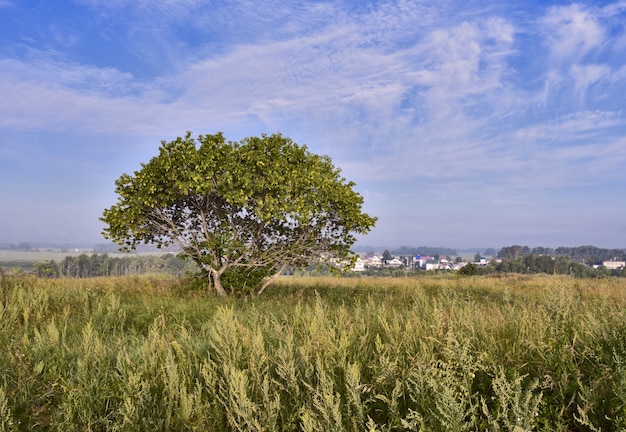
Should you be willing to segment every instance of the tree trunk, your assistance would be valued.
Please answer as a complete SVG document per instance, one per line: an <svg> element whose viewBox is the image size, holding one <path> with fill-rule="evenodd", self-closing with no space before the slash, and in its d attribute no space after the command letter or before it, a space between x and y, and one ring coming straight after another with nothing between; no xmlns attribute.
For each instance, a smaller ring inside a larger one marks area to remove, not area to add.
<svg viewBox="0 0 626 432"><path fill-rule="evenodd" d="M273 275L266 279L261 287L257 292L257 295L260 295L266 288L268 286L274 282L281 274L283 272L287 265L283 264Z"/></svg>
<svg viewBox="0 0 626 432"><path fill-rule="evenodd" d="M202 269L206 271L208 282L208 290L212 289L211 288L211 282L212 280L216 292L219 296L224 297L228 295L221 282L220 278L223 271L219 271L204 263L199 263Z"/></svg>
<svg viewBox="0 0 626 432"><path fill-rule="evenodd" d="M220 279L221 273L217 272L218 271L212 271L213 283L217 294L221 297L226 297L227 293L222 284Z"/></svg>

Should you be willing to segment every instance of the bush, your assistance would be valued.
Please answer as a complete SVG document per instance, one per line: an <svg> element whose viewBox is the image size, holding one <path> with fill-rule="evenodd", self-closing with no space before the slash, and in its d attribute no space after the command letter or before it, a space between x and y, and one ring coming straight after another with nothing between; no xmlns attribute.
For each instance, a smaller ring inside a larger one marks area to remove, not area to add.
<svg viewBox="0 0 626 432"><path fill-rule="evenodd" d="M462 276L473 276L477 274L478 274L479 270L478 271L478 266L472 263L467 263L467 264L458 270L458 274Z"/></svg>

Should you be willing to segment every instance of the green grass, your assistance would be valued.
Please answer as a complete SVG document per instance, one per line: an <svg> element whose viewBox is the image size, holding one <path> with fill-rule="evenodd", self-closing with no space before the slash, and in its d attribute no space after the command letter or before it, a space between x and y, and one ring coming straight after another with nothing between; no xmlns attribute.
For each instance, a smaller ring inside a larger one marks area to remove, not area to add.
<svg viewBox="0 0 626 432"><path fill-rule="evenodd" d="M82 249L58 250L51 249L47 250L33 250L27 251L5 250L0 250L0 267L6 270L19 269L28 272L32 271L35 263L42 263L48 261L55 261L57 264L61 262L67 257L77 257L81 255L91 256L94 253L90 250ZM108 258L119 258L144 256L159 255L162 253L140 253L130 254L113 252L115 253L107 253Z"/></svg>
<svg viewBox="0 0 626 432"><path fill-rule="evenodd" d="M395 278L283 278L261 297L221 299L193 289L190 282L166 276L46 280L8 277L3 290L0 324L0 430L82 430L401 431L521 431L530 430L567 431L618 430L626 428L626 282L617 279L583 280L549 276Z"/></svg>
<svg viewBox="0 0 626 432"><path fill-rule="evenodd" d="M6 269L16 268L20 268L24 270L28 270L32 269L33 264L37 262L41 262L53 260L60 263L66 256L78 256L84 253L91 255L91 252L81 251L67 251L61 252L60 250L30 251L0 250L0 266Z"/></svg>

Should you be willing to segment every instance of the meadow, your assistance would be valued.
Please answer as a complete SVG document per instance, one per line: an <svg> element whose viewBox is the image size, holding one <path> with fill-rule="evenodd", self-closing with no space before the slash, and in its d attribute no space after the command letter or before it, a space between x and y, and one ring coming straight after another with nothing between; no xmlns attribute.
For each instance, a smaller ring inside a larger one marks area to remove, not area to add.
<svg viewBox="0 0 626 432"><path fill-rule="evenodd" d="M8 276L2 285L0 319L0 431L167 431L171 430L232 431L603 431L626 429L626 282L623 278L580 279L558 276L487 276L462 278L446 275L412 278L327 278L285 277L269 288L263 296L221 299L205 293L194 280L159 275L114 278L50 279Z"/></svg>
<svg viewBox="0 0 626 432"><path fill-rule="evenodd" d="M92 249L70 249L72 250L60 249L34 250L23 251L2 249L0 252L0 268L3 268L5 272L10 272L19 269L30 274L38 263L45 263L51 261L59 263L68 258L76 258L82 255L89 257L94 254ZM116 252L109 252L105 255L110 258L121 258L156 257L164 255L163 253L149 252L142 252L131 254Z"/></svg>

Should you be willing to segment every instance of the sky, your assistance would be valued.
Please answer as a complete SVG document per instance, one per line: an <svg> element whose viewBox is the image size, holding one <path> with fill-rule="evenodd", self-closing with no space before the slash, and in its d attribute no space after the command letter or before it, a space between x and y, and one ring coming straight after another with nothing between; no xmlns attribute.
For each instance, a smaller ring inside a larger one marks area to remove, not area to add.
<svg viewBox="0 0 626 432"><path fill-rule="evenodd" d="M591 245L606 248L626 248L626 1L399 0L0 0L0 243L41 242L103 244L101 214L117 201L114 182L122 173L132 173L157 154L161 140L170 141L190 130L196 135L223 132L228 141L279 132L315 153L328 155L365 200L363 210L379 219L370 234L359 238L358 245L394 246L499 247L517 244L549 247Z"/></svg>

